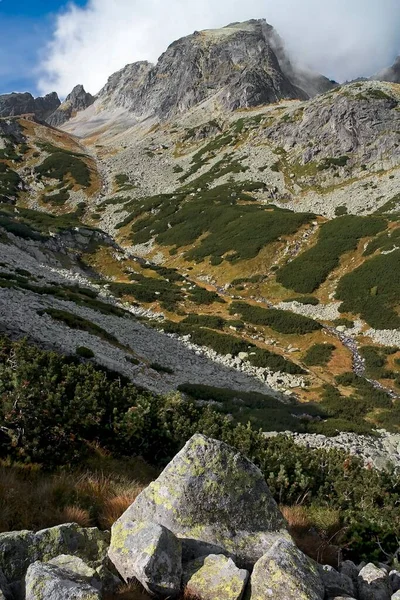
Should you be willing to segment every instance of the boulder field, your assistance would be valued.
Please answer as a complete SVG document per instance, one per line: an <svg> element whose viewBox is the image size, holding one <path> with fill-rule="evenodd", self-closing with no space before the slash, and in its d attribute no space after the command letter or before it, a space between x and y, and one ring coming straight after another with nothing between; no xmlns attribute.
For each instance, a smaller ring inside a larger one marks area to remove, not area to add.
<svg viewBox="0 0 400 600"><path fill-rule="evenodd" d="M400 574L383 565L365 564L358 567L350 561L343 562L337 570L331 567L319 565L298 549L287 530L286 523L259 469L236 450L224 443L195 434L153 483L143 491L113 526L111 534L94 528L84 529L75 524L66 524L37 532L23 531L0 534L0 600L98 600L111 598L122 585L138 581L153 598L194 598L198 600L330 600L344 598L362 600L389 600L400 597Z"/></svg>

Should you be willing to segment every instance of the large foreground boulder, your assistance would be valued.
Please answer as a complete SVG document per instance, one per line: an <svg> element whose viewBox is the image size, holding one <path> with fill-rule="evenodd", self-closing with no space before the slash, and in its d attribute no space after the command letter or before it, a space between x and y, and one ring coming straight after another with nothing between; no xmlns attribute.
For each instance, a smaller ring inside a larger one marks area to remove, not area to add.
<svg viewBox="0 0 400 600"><path fill-rule="evenodd" d="M77 556L81 558L90 565L97 566L106 558L110 538L109 533L103 532L96 528L82 528L75 524L65 524L36 532L24 531L5 533L0 533L0 566L8 583L12 583L23 578L29 566L36 561L47 562L56 557L63 554Z"/></svg>
<svg viewBox="0 0 400 600"><path fill-rule="evenodd" d="M324 586L319 574L317 565L305 555L291 542L285 539L277 541L267 553L255 564L251 579L251 589L250 596L251 600L265 600L269 599L290 600L322 600L324 596Z"/></svg>
<svg viewBox="0 0 400 600"><path fill-rule="evenodd" d="M187 593L192 597L202 600L240 600L243 596L249 576L248 570L238 569L232 560L222 555L210 555L191 562L185 567L183 579L183 584Z"/></svg>
<svg viewBox="0 0 400 600"><path fill-rule="evenodd" d="M111 543L108 554L111 561L126 583L135 578L151 593L160 596L170 597L178 594L181 586L182 568L182 549L180 540L170 531L161 525L149 522L116 522L112 529Z"/></svg>
<svg viewBox="0 0 400 600"><path fill-rule="evenodd" d="M26 576L26 600L101 600L101 593L97 588L93 587L86 577L75 573L69 570L61 568L55 565L35 562L28 569Z"/></svg>
<svg viewBox="0 0 400 600"><path fill-rule="evenodd" d="M277 539L284 537L290 539L283 516L280 512L259 469L236 450L222 442L198 434L193 436L166 468L157 480L144 490L118 521L119 527L134 522L150 521L163 525L183 540L184 560L194 559L209 554L225 554L233 558L238 566L251 568L258 559L265 554Z"/></svg>

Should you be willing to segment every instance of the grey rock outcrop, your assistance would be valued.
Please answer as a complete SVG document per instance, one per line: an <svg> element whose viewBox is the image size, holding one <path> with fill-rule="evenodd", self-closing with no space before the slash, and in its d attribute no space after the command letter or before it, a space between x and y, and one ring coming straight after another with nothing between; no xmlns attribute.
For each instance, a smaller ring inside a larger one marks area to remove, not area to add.
<svg viewBox="0 0 400 600"><path fill-rule="evenodd" d="M106 556L109 540L109 533L100 531L96 528L84 529L75 524L65 524L37 532L25 531L5 533L0 533L0 566L9 584L21 580L24 576L30 564L37 561L46 562L62 554L78 556L90 565L100 564Z"/></svg>
<svg viewBox="0 0 400 600"><path fill-rule="evenodd" d="M183 577L183 585L188 593L202 600L237 600L241 600L249 577L248 571L242 569L238 569L232 560L222 555L209 555L209 556L197 559L186 565Z"/></svg>
<svg viewBox="0 0 400 600"><path fill-rule="evenodd" d="M115 527L124 527L135 521L151 521L164 526L182 539L184 560L188 560L213 553L230 555L240 567L252 566L273 544L278 538L286 537L290 539L283 516L280 512L259 469L234 449L222 442L198 434L193 436L165 469L158 479L145 489L121 517Z"/></svg>
<svg viewBox="0 0 400 600"><path fill-rule="evenodd" d="M39 562L34 562L28 569L26 576L26 600L100 600L101 596L100 591L91 585L88 581L86 577L79 575L69 570L52 565Z"/></svg>
<svg viewBox="0 0 400 600"><path fill-rule="evenodd" d="M156 594L163 597L173 596L179 593L181 584L182 570L182 550L181 543L172 532L160 525L149 522L125 522L117 521L112 528L111 544L109 550L109 558L126 583L135 578L152 594Z"/></svg>
<svg viewBox="0 0 400 600"><path fill-rule="evenodd" d="M325 590L326 595L332 598L342 596L354 597L356 590L352 579L344 573L337 571L332 567L326 565L324 566L319 566L319 571Z"/></svg>
<svg viewBox="0 0 400 600"><path fill-rule="evenodd" d="M388 600L391 598L392 592L388 575L386 571L377 567L373 564L369 563L360 570L358 581L358 594L359 600Z"/></svg>
<svg viewBox="0 0 400 600"><path fill-rule="evenodd" d="M51 560L47 563L61 569L69 571L83 578L94 587L99 590L103 587L99 576L96 570L88 565L80 558L76 556L66 555L61 555Z"/></svg>
<svg viewBox="0 0 400 600"><path fill-rule="evenodd" d="M183 112L196 105L213 97L228 110L276 102L282 99L306 99L315 93L330 89L334 86L327 78L298 70L291 64L274 29L263 20L252 20L244 23L235 23L221 29L196 32L172 43L154 66L146 62L133 63L112 76L99 94L98 108L122 107L127 109L140 119L153 116L164 119Z"/></svg>
<svg viewBox="0 0 400 600"><path fill-rule="evenodd" d="M55 92L49 94L43 97L34 98L30 93L26 92L27 93L13 93L0 95L0 117L17 116L27 114L34 114L38 120L45 121L49 115L55 111L59 107L61 103L58 96Z"/></svg>
<svg viewBox="0 0 400 600"><path fill-rule="evenodd" d="M292 542L283 539L277 541L263 557L255 564L251 579L251 600L264 600L268 598L278 598L282 600L322 600L324 596L324 587L316 564L299 550Z"/></svg>
<svg viewBox="0 0 400 600"><path fill-rule="evenodd" d="M95 97L85 91L84 87L81 85L77 85L67 97L63 103L51 114L46 118L46 122L54 127L58 127L62 125L74 116L78 112L87 108L94 103Z"/></svg>
<svg viewBox="0 0 400 600"><path fill-rule="evenodd" d="M300 111L277 122L266 133L268 139L281 146L287 151L286 160L298 161L302 164L318 163L324 173L325 166L322 160L332 158L345 157L344 166L360 165L386 161L388 167L397 165L400 159L400 151L396 133L399 120L398 110L394 110L399 104L400 94L390 84L372 81L343 86L324 95L319 96L306 104Z"/></svg>

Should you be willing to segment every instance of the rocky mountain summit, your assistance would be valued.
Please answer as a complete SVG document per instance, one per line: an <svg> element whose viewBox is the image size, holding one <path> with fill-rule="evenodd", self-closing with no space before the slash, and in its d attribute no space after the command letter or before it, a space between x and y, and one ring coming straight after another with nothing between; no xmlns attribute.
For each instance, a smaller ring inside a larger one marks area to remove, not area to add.
<svg viewBox="0 0 400 600"><path fill-rule="evenodd" d="M87 93L82 85L77 85L67 97L63 103L51 114L46 119L47 123L57 128L77 114L76 113L89 107L96 99L89 93Z"/></svg>
<svg viewBox="0 0 400 600"><path fill-rule="evenodd" d="M61 525L34 533L30 531L0 533L0 597L6 600L98 600L111 597L125 583L137 582L154 598L194 598L202 600L268 600L272 597L284 600L330 600L344 598L362 600L397 600L400 587L400 573L383 565L363 564L358 567L350 561L338 561L337 568L317 564L297 547L259 469L230 446L202 435L194 435L149 488L145 489L112 528L111 536L95 528L84 529L73 523Z"/></svg>
<svg viewBox="0 0 400 600"><path fill-rule="evenodd" d="M0 95L0 117L5 117L29 114L34 114L37 119L44 122L61 104L57 94L53 92L43 97L34 98L31 93L25 92L27 93L13 93Z"/></svg>
<svg viewBox="0 0 400 600"><path fill-rule="evenodd" d="M155 65L145 62L131 64L110 77L106 85L100 92L94 108L96 113L106 110L125 109L134 117L140 120L155 116L164 121L174 115L181 114L202 102L213 101L229 111L276 102L282 99L306 99L316 94L330 89L335 85L325 77L299 69L291 63L275 30L264 20L252 20L244 23L234 23L221 29L196 32L171 44Z"/></svg>

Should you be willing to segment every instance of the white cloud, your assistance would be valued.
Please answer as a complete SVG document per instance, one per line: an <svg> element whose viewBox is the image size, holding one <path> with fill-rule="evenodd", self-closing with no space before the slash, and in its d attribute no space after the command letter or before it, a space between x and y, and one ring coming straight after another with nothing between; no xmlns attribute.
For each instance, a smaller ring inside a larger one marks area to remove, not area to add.
<svg viewBox="0 0 400 600"><path fill-rule="evenodd" d="M231 22L263 17L277 29L291 53L297 60L331 77L341 81L363 75L369 75L390 64L400 49L400 37L398 27L400 20L400 0L245 0L108 0L90 0L84 9L71 3L55 20L53 38L43 54L39 87L44 94L55 89L64 97L77 83L83 83L89 92L95 93L103 86L109 75L128 63L146 59L154 62L171 42L196 30L223 26Z"/></svg>

